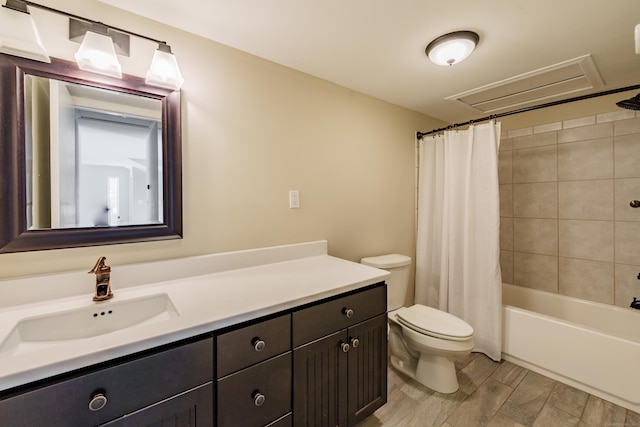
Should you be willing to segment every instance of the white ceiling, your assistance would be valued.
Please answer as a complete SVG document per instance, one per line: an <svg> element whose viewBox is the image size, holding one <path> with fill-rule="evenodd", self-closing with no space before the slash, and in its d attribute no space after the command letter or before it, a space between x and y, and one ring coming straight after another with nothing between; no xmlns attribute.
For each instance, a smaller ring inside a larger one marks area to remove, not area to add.
<svg viewBox="0 0 640 427"><path fill-rule="evenodd" d="M604 83L604 87L583 91L570 96L640 84L640 55L635 55L634 26L640 23L640 0L278 0L99 0L105 3L130 11L383 100L451 123L480 118L485 115L444 98L585 55L590 54ZM473 30L481 36L477 50L465 61L449 68L430 63L423 50L433 38L455 30Z"/></svg>

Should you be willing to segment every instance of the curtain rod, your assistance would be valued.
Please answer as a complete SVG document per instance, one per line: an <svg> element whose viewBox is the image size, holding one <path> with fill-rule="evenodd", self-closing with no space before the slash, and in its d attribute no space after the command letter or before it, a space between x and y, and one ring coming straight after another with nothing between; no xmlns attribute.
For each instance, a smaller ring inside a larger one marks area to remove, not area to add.
<svg viewBox="0 0 640 427"><path fill-rule="evenodd" d="M458 127L470 125L476 122L481 122L530 111L583 100L637 89L640 89L640 84L619 88L571 98L550 102L535 106L526 107L502 113L495 114L474 120L470 120L466 122L453 124L442 128L436 129L426 132L417 132L416 135L418 140L420 140L425 136L441 132Z"/></svg>

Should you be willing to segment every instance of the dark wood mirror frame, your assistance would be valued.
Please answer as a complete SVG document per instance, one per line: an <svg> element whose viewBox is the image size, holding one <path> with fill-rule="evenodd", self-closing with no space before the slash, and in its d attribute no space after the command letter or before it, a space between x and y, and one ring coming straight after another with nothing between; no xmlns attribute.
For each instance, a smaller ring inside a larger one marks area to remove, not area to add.
<svg viewBox="0 0 640 427"><path fill-rule="evenodd" d="M73 62L55 59L49 64L12 56L0 53L0 253L7 253L163 240L182 238L182 166L180 91L172 91L147 85L142 78L124 75L121 80L83 71ZM25 130L24 97L24 74L32 75L101 88L157 99L162 102L163 192L163 223L159 224L32 230L27 229L26 198Z"/></svg>

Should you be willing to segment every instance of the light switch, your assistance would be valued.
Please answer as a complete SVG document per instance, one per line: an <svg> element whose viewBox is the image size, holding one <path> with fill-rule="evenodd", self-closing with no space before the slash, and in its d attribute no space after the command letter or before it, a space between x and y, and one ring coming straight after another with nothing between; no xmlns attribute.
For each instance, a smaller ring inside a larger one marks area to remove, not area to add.
<svg viewBox="0 0 640 427"><path fill-rule="evenodd" d="M296 209L300 207L299 191L297 190L290 190L289 193L289 208L294 209Z"/></svg>

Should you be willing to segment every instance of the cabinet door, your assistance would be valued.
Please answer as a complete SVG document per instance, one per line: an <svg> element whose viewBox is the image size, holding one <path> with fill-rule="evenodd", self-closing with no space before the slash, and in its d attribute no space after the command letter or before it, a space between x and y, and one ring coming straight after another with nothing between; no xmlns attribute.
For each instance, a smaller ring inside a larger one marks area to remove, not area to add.
<svg viewBox="0 0 640 427"><path fill-rule="evenodd" d="M348 402L349 426L353 426L370 415L377 409L386 403L387 399L387 316L384 314L347 329L351 348L348 353ZM357 345L353 344L357 338Z"/></svg>
<svg viewBox="0 0 640 427"><path fill-rule="evenodd" d="M309 426L324 427L347 426L347 353L343 352L340 344L347 343L347 333L346 329L321 339L294 349L293 369L294 373L293 386L293 403L294 426Z"/></svg>
<svg viewBox="0 0 640 427"><path fill-rule="evenodd" d="M172 427L213 427L213 387L211 382L199 387L128 415L109 423L103 425L103 427L149 427L153 426Z"/></svg>

